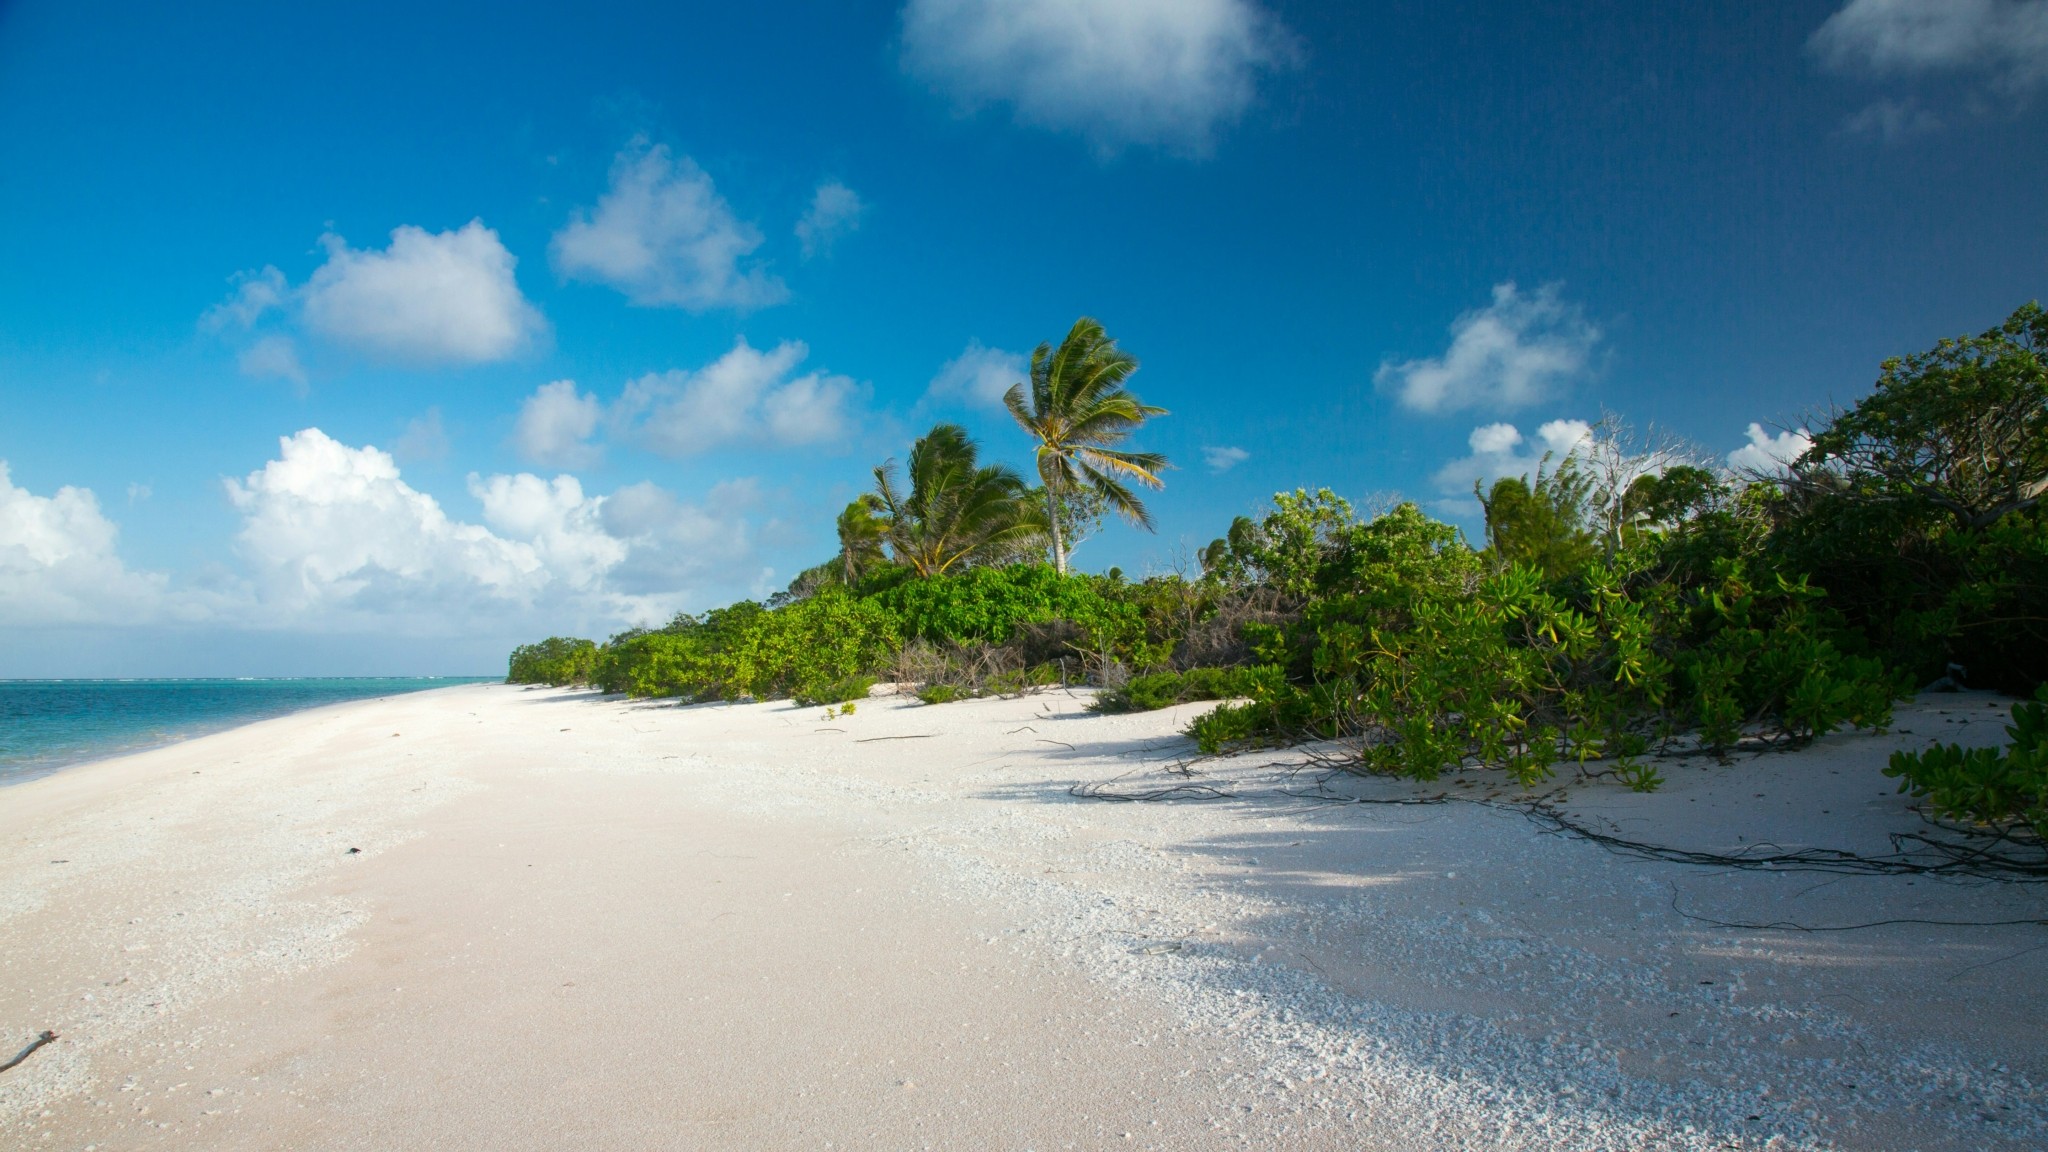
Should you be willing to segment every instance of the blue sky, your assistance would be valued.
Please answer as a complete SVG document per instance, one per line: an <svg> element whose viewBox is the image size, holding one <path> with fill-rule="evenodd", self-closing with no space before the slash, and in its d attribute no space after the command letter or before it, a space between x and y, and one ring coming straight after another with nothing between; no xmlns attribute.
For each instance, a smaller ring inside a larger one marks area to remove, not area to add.
<svg viewBox="0 0 2048 1152"><path fill-rule="evenodd" d="M988 401L1032 346L1093 314L1142 361L1135 389L1173 411L1142 439L1180 464L1155 500L1157 535L1113 525L1076 555L1084 568L1162 569L1282 488L1326 485L1358 499L1396 492L1469 524L1471 479L1520 470L1604 409L1681 434L1718 458L1866 391L1881 358L1989 326L2048 286L2048 0L1817 0L1762 4L1288 3L1277 0L921 0L845 5L133 5L17 0L0 8L0 676L493 672L510 642L561 631L591 634L772 590L831 551L833 514L924 426L959 419L1015 464L1026 446Z"/></svg>

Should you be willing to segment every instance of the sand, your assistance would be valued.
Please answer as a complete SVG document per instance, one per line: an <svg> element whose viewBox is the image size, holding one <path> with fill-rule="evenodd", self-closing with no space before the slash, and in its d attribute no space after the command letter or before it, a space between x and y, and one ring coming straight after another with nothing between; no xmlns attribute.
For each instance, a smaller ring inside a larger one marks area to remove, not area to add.
<svg viewBox="0 0 2048 1152"><path fill-rule="evenodd" d="M876 698L845 718L784 703L679 707L571 691L473 686L322 708L0 790L0 1060L47 1027L63 1037L0 1078L0 1144L71 1149L1213 1148L2037 1148L2048 1142L2048 927L1955 925L2048 917L2048 888L1980 881L1742 870L1632 859L1533 821L1487 775L1430 787L1339 778L1317 788L1298 750L1195 763L1179 730L1197 707L1117 718L1086 713L1083 692L933 706ZM1932 739L1997 743L2007 702L1959 692L1904 707L1894 733L1836 735L1796 754L1666 765L1659 793L1572 783L1557 803L1577 821L1639 840L1721 852L1769 844L1879 852L1923 823L1880 771L1890 750ZM1127 793L1190 785L1166 803L1113 803L1068 791L1105 781Z"/></svg>

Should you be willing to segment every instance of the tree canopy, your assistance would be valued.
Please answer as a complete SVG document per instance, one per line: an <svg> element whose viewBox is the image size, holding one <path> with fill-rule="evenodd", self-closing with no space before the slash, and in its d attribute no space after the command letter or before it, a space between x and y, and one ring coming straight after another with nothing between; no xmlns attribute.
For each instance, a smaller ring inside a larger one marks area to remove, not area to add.
<svg viewBox="0 0 2048 1152"><path fill-rule="evenodd" d="M899 480L893 461L874 469L877 500L889 519L884 533L895 562L926 578L968 565L1016 559L1040 545L1047 532L1046 520L1033 504L1024 500L1025 484L1015 471L1002 465L981 465L978 445L959 424L939 424L913 445L907 464L908 488Z"/></svg>
<svg viewBox="0 0 2048 1152"><path fill-rule="evenodd" d="M1150 530L1151 514L1125 481L1153 488L1164 486L1159 474L1168 466L1164 455L1118 448L1149 418L1166 414L1166 409L1142 403L1125 385L1138 366L1136 359L1116 346L1099 322L1083 316L1057 347L1042 343L1031 357L1029 388L1022 382L1012 385L1003 400L1014 420L1036 441L1036 465L1045 490L1054 567L1065 573L1068 557L1059 502L1069 494L1090 493L1131 522Z"/></svg>

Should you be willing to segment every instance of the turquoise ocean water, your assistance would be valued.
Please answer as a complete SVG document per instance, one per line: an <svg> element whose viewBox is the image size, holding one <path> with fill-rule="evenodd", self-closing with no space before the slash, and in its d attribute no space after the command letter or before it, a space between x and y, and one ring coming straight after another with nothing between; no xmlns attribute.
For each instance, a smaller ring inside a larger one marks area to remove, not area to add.
<svg viewBox="0 0 2048 1152"><path fill-rule="evenodd" d="M451 677L439 678L170 679L154 680L0 680L0 786L43 775L66 765L136 751L322 705L496 679Z"/></svg>

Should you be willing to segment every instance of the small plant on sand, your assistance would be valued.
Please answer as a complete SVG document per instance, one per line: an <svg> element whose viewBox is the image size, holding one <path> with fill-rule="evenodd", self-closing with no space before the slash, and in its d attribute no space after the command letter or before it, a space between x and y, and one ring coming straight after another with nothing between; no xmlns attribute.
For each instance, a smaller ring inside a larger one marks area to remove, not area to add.
<svg viewBox="0 0 2048 1152"><path fill-rule="evenodd" d="M1121 687L1099 693L1090 706L1091 710L1107 713L1155 710L1195 701L1239 699L1252 696L1254 684L1261 675L1271 679L1279 674L1276 668L1197 668L1181 672L1169 671L1136 676Z"/></svg>
<svg viewBox="0 0 2048 1152"><path fill-rule="evenodd" d="M2048 835L2048 683L2037 689L2035 701L2016 704L2007 733L2013 742L2005 748L1964 748L1958 745L1938 745L1919 752L1894 752L1884 774L1900 779L1899 791L1925 798L1936 816L1975 824L2013 827L2038 840Z"/></svg>
<svg viewBox="0 0 2048 1152"><path fill-rule="evenodd" d="M792 700L800 706L837 705L837 715L853 714L855 701L867 699L876 680L872 675L857 674L828 680L800 683L791 693Z"/></svg>
<svg viewBox="0 0 2048 1152"><path fill-rule="evenodd" d="M1628 757L1621 760L1613 771L1616 778L1635 792L1648 793L1656 791L1665 782L1654 766Z"/></svg>
<svg viewBox="0 0 2048 1152"><path fill-rule="evenodd" d="M933 683L925 686L916 693L918 699L926 704L937 705L972 698L972 693L968 690L949 684Z"/></svg>

